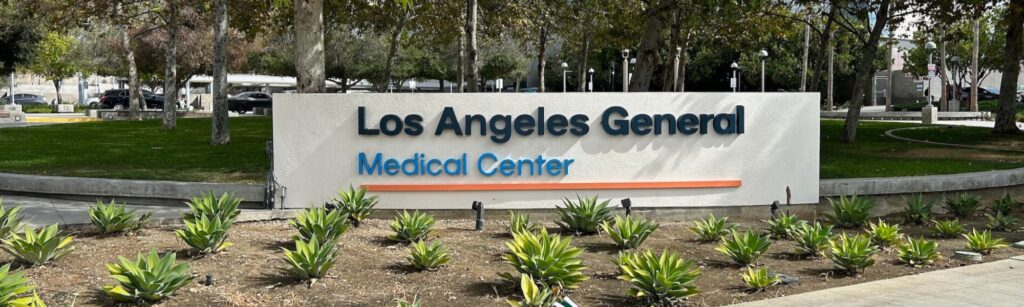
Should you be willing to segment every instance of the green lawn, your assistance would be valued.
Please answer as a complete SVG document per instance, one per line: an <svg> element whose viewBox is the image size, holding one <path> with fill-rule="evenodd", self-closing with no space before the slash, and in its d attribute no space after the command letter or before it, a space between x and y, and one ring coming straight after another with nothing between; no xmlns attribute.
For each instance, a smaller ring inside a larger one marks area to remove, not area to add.
<svg viewBox="0 0 1024 307"><path fill-rule="evenodd" d="M231 118L232 143L224 146L211 146L207 144L210 132L210 119L180 119L178 130L161 131L159 121L127 122L100 122L0 129L0 172L87 177L246 183L263 183L268 164L264 143L272 138L271 120L264 117ZM884 131L894 128L916 126L911 124L863 122L859 132L858 142L853 145L840 144L839 139L842 121L822 120L821 178L882 177L955 173L1024 167L1024 154L950 148L897 141L884 136ZM935 128L899 132L901 136L956 143L1003 146L1021 143L1022 137L996 137L989 134L987 128Z"/></svg>

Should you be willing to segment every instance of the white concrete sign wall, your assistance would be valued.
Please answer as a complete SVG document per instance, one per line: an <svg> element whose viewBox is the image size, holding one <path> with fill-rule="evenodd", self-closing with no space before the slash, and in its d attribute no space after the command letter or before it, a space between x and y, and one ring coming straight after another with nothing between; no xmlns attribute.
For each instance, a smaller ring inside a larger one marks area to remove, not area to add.
<svg viewBox="0 0 1024 307"><path fill-rule="evenodd" d="M819 112L817 94L785 93L589 93L503 94L274 94L273 130L275 175L286 190L283 206L291 208L321 205L343 188L362 185L381 197L377 208L468 209L473 201L483 201L488 208L553 208L564 197L599 195L601 199L630 197L636 207L674 207L764 205L776 200L785 201L787 186L792 190L793 203L817 203L819 187Z"/></svg>

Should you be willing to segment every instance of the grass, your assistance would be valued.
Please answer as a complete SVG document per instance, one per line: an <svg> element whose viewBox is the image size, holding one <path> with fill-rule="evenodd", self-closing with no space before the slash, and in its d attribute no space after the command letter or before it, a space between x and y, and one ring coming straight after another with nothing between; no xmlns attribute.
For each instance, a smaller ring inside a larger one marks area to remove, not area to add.
<svg viewBox="0 0 1024 307"><path fill-rule="evenodd" d="M0 129L0 172L82 177L238 183L263 183L268 166L264 143L271 140L272 128L270 117L241 117L231 119L232 143L224 146L209 146L210 120L206 118L178 119L178 128L172 131L161 130L159 120L135 122L125 121L66 124ZM944 147L898 141L882 135L889 129L919 125L904 123L862 122L858 134L858 143L851 145L842 144L839 138L843 123L836 120L823 120L821 127L821 178L885 177L958 173L1024 167L1024 155L1010 152L998 152ZM988 129L959 127L937 128L900 131L901 136L953 143L995 146L1024 146L1024 137L1002 137L989 134Z"/></svg>

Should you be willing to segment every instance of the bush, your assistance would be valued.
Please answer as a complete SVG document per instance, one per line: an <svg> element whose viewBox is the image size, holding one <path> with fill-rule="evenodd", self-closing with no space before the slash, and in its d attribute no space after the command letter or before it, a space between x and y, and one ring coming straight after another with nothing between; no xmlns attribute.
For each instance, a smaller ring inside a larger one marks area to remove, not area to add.
<svg viewBox="0 0 1024 307"><path fill-rule="evenodd" d="M768 231L772 238L781 239L790 238L790 234L794 228L807 223L806 221L800 219L798 216L786 213L784 213L770 220L763 221L768 224Z"/></svg>
<svg viewBox="0 0 1024 307"><path fill-rule="evenodd" d="M698 240L702 242L714 242L719 240L734 229L735 225L726 223L728 222L728 217L725 217L718 219L711 213L707 219L700 219L694 222L692 226L689 229L698 236Z"/></svg>
<svg viewBox="0 0 1024 307"><path fill-rule="evenodd" d="M852 275L861 272L875 263L874 256L879 250L873 246L869 238L861 235L847 236L844 232L834 240L830 241L831 249L829 256L834 266Z"/></svg>
<svg viewBox="0 0 1024 307"><path fill-rule="evenodd" d="M433 242L432 244L428 245L422 241L417 242L412 244L409 250L410 256L407 258L414 268L421 270L435 270L440 267L447 264L451 259L451 253L449 249L445 248L438 242Z"/></svg>
<svg viewBox="0 0 1024 307"><path fill-rule="evenodd" d="M232 223L236 217L241 213L238 207L242 200L233 196L233 194L225 193L219 198L215 197L211 192L192 198L186 203L191 210L184 215L184 219L190 221L195 221L201 216L207 216L218 219L228 224L229 219Z"/></svg>
<svg viewBox="0 0 1024 307"><path fill-rule="evenodd" d="M418 297L414 296L413 301L409 302L403 299L398 299L397 302L396 307L421 307L422 303Z"/></svg>
<svg viewBox="0 0 1024 307"><path fill-rule="evenodd" d="M947 238L954 237L961 234L965 231L964 227L960 224L958 220L954 219L953 220L939 221L933 221L933 224L931 228L932 234L938 237Z"/></svg>
<svg viewBox="0 0 1024 307"><path fill-rule="evenodd" d="M232 243L227 241L228 235L232 220L223 221L219 218L203 215L202 215L195 221L183 220L184 228L175 230L176 236L192 248L193 252L199 254L210 254L217 253L233 245Z"/></svg>
<svg viewBox="0 0 1024 307"><path fill-rule="evenodd" d="M592 234L597 232L601 223L613 220L612 212L613 208L608 206L609 199L599 203L596 196L589 198L578 197L578 201L574 202L567 198L563 200L564 207L555 207L560 217L560 221L555 222L563 229L579 234Z"/></svg>
<svg viewBox="0 0 1024 307"><path fill-rule="evenodd" d="M391 238L396 241L407 243L424 240L428 237L435 222L432 216L425 213L421 213L417 210L410 214L408 211L403 210L390 224L391 229L396 233Z"/></svg>
<svg viewBox="0 0 1024 307"><path fill-rule="evenodd" d="M991 232L987 230L980 233L973 229L972 232L967 234L961 235L967 240L966 247L968 250L986 255L991 254L992 250L1009 247L1004 243L1002 238L996 239L992 238Z"/></svg>
<svg viewBox="0 0 1024 307"><path fill-rule="evenodd" d="M766 268L755 269L751 267L748 267L747 272L742 274L741 275L749 290L757 292L762 291L781 282L780 278L778 276L769 274Z"/></svg>
<svg viewBox="0 0 1024 307"><path fill-rule="evenodd" d="M771 242L766 236L762 236L749 230L742 233L738 231L733 231L731 236L725 236L720 244L716 249L729 257L738 264L743 265L749 265L754 263L770 246Z"/></svg>
<svg viewBox="0 0 1024 307"><path fill-rule="evenodd" d="M24 227L24 234L12 233L9 238L2 240L3 244L0 248L10 254L18 260L33 265L41 265L65 256L75 249L70 244L73 238L69 236L60 237L60 233L57 223L36 232L30 227Z"/></svg>
<svg viewBox="0 0 1024 307"><path fill-rule="evenodd" d="M987 219L986 227L991 230L996 231L1011 231L1015 230L1016 225L1018 221L1014 216L1005 215L1001 212L997 212L996 215L986 215Z"/></svg>
<svg viewBox="0 0 1024 307"><path fill-rule="evenodd" d="M151 213L146 213L140 216L136 215L134 210L126 212L124 204L117 204L112 200L108 205L98 201L95 206L89 208L88 211L92 225L96 226L102 234L108 234L124 232L131 233L136 231L144 227L151 217Z"/></svg>
<svg viewBox="0 0 1024 307"><path fill-rule="evenodd" d="M0 269L0 305L7 306L36 306L41 307L45 305L38 296L34 292L35 286L31 284L29 279L24 276L24 272L10 272L10 264L5 264ZM34 291L32 296L26 296L30 291Z"/></svg>
<svg viewBox="0 0 1024 307"><path fill-rule="evenodd" d="M796 228L793 232L793 237L797 247L796 252L804 256L823 256L830 245L830 241L832 236L832 225L827 225L823 226L819 223L815 222L813 226L809 224L804 224Z"/></svg>
<svg viewBox="0 0 1024 307"><path fill-rule="evenodd" d="M364 219L368 218L378 202L378 196L367 196L365 188L356 189L351 186L345 191L339 192L338 196L334 198L334 202L341 214L347 215L352 222L353 226L358 227Z"/></svg>
<svg viewBox="0 0 1024 307"><path fill-rule="evenodd" d="M510 211L510 217L509 224L507 228L508 233L511 235L521 232L535 232L539 229L539 225L531 221L529 216L525 214L519 214L514 211Z"/></svg>
<svg viewBox="0 0 1024 307"><path fill-rule="evenodd" d="M906 244L899 246L898 255L898 259L902 262L909 265L917 267L933 263L934 260L938 258L939 254L937 250L937 243L933 241L929 241L922 238L916 239L910 238Z"/></svg>
<svg viewBox="0 0 1024 307"><path fill-rule="evenodd" d="M965 192L963 193L959 193L953 198L946 198L944 202L944 207L948 213L958 218L967 217L973 214L981 206L980 197L975 195L970 195Z"/></svg>
<svg viewBox="0 0 1024 307"><path fill-rule="evenodd" d="M20 215L21 207L17 206L11 208L7 208L3 206L2 198L0 198L0 239L5 239L25 226Z"/></svg>
<svg viewBox="0 0 1024 307"><path fill-rule="evenodd" d="M825 219L837 227L850 229L863 227L871 216L871 211L875 206L874 202L866 198L859 198L855 195L849 196L841 195L838 202L834 202L832 198L828 199L833 212L825 215Z"/></svg>
<svg viewBox="0 0 1024 307"><path fill-rule="evenodd" d="M620 248L629 249L635 248L642 244L648 237L652 233L658 228L658 223L647 220L641 217L634 218L628 215L624 218L620 216L616 216L613 224L606 221L602 225L603 229Z"/></svg>
<svg viewBox="0 0 1024 307"><path fill-rule="evenodd" d="M324 208L309 208L298 212L294 219L289 220L289 224L297 230L299 239L307 241L315 237L318 242L337 241L339 237L349 229L348 217L337 210L328 210Z"/></svg>
<svg viewBox="0 0 1024 307"><path fill-rule="evenodd" d="M997 213L1001 213L1004 215L1011 215L1012 211L1016 209L1017 204L1013 199L1010 194L1006 193L1003 197L995 200L991 208Z"/></svg>
<svg viewBox="0 0 1024 307"><path fill-rule="evenodd" d="M648 250L641 253L620 253L617 263L621 274L618 278L628 282L632 287L627 291L630 296L645 299L647 303L667 305L692 296L699 293L695 283L700 276L701 272L691 261L684 261L674 252L663 251L659 256Z"/></svg>
<svg viewBox="0 0 1024 307"><path fill-rule="evenodd" d="M158 301L174 294L175 291L191 282L194 278L188 272L188 263L175 263L175 253L167 253L162 257L158 256L156 250L152 249L148 255L139 254L134 262L123 257L118 257L120 262L106 265L108 271L119 284L113 285L107 285L103 287L104 292L114 300L127 302Z"/></svg>
<svg viewBox="0 0 1024 307"><path fill-rule="evenodd" d="M906 207L904 213L904 221L907 223L911 223L915 225L922 225L927 221L931 220L933 216L932 212L934 204L934 201L925 201L920 193L912 196L906 200Z"/></svg>
<svg viewBox="0 0 1024 307"><path fill-rule="evenodd" d="M556 287L564 289L571 289L577 287L579 283L588 278L581 272L588 268L582 264L581 250L571 246L571 238L564 238L556 234L549 234L544 228L538 233L523 232L513 235L513 240L506 244L510 251L502 255L502 259L507 263L513 266L518 273L528 275L543 287ZM519 281L516 277L508 273L501 275L513 282Z"/></svg>
<svg viewBox="0 0 1024 307"><path fill-rule="evenodd" d="M879 218L877 225L876 223L870 223L866 233L870 238L873 244L883 248L899 243L903 236L901 232L898 224L888 224Z"/></svg>
<svg viewBox="0 0 1024 307"><path fill-rule="evenodd" d="M558 299L558 287L554 291L546 287L538 287L535 281L527 274L521 274L520 281L520 286L524 300L520 301L507 300L510 306L515 307L548 307L553 306Z"/></svg>
<svg viewBox="0 0 1024 307"><path fill-rule="evenodd" d="M295 276L305 280L317 279L325 276L327 272L334 264L338 251L336 247L336 243L332 241L322 242L318 242L315 237L307 242L299 239L295 240L295 250L284 249L285 255L285 259L291 267L289 271Z"/></svg>

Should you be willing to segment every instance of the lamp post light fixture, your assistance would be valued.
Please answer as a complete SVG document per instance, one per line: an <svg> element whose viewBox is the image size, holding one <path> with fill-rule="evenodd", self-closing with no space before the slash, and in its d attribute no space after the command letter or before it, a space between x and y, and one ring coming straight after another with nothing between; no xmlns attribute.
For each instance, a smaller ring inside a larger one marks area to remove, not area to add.
<svg viewBox="0 0 1024 307"><path fill-rule="evenodd" d="M936 72L933 65L933 52L937 47L935 42L929 41L925 43L925 48L928 52L928 71L926 79L928 83L928 86L926 91L926 95L928 103L928 106L932 106L932 94L931 90L932 86L932 79Z"/></svg>
<svg viewBox="0 0 1024 307"><path fill-rule="evenodd" d="M739 67L738 63L734 62L730 65L730 67L733 72L732 78L730 81L730 86L732 87L733 91L733 92L737 92L738 85L739 83L737 78L737 74L740 67Z"/></svg>
<svg viewBox="0 0 1024 307"><path fill-rule="evenodd" d="M623 83L622 81L623 87L623 92L628 92L629 74L628 67L630 62L628 62L630 50L627 48L622 50L622 56L623 60L622 67L623 71L622 73Z"/></svg>
<svg viewBox="0 0 1024 307"><path fill-rule="evenodd" d="M592 93L593 92L593 88L595 71L593 68L589 68L588 70L589 82L587 82L587 90Z"/></svg>
<svg viewBox="0 0 1024 307"><path fill-rule="evenodd" d="M561 62L561 67L563 71L563 93L568 91L567 90L567 73L571 71L568 70L569 65L565 62Z"/></svg>
<svg viewBox="0 0 1024 307"><path fill-rule="evenodd" d="M765 62L768 57L768 53L765 49L761 49L759 53L759 56L761 60L761 92L765 92Z"/></svg>

